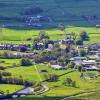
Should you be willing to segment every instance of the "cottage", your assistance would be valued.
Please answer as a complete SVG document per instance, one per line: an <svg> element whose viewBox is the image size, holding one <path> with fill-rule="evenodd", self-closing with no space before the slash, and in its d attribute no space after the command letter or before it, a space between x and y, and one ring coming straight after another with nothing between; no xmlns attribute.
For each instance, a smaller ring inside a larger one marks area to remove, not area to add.
<svg viewBox="0 0 100 100"><path fill-rule="evenodd" d="M69 60L74 61L75 64L79 66L80 65L81 65L83 60L87 60L87 57L74 57Z"/></svg>
<svg viewBox="0 0 100 100"><path fill-rule="evenodd" d="M34 49L39 50L40 50L44 48L44 43L43 42L39 42L35 44Z"/></svg>
<svg viewBox="0 0 100 100"><path fill-rule="evenodd" d="M100 61L98 61L97 63L96 61L96 66L99 71L100 69Z"/></svg>
<svg viewBox="0 0 100 100"><path fill-rule="evenodd" d="M97 60L98 59L100 59L100 52L98 53L96 53Z"/></svg>
<svg viewBox="0 0 100 100"><path fill-rule="evenodd" d="M61 44L65 44L70 45L74 43L74 40L72 39L68 39L66 40L62 40L58 43Z"/></svg>
<svg viewBox="0 0 100 100"><path fill-rule="evenodd" d="M86 45L79 45L78 48L84 48L85 49L86 47L86 50L88 46Z"/></svg>
<svg viewBox="0 0 100 100"><path fill-rule="evenodd" d="M23 46L27 48L28 48L28 45L22 44L0 44L0 50L14 50L14 51L18 50Z"/></svg>
<svg viewBox="0 0 100 100"><path fill-rule="evenodd" d="M96 54L100 53L100 51L89 51L88 54L92 55L96 55Z"/></svg>
<svg viewBox="0 0 100 100"><path fill-rule="evenodd" d="M81 64L85 67L95 66L96 65L96 61L94 60L83 60Z"/></svg>
<svg viewBox="0 0 100 100"><path fill-rule="evenodd" d="M97 67L96 66L92 66L90 67L83 67L88 71L96 71L97 69Z"/></svg>
<svg viewBox="0 0 100 100"><path fill-rule="evenodd" d="M56 65L57 63L57 61L55 60L51 60L50 63L50 65Z"/></svg>
<svg viewBox="0 0 100 100"><path fill-rule="evenodd" d="M69 60L78 61L87 60L87 57L74 57Z"/></svg>
<svg viewBox="0 0 100 100"><path fill-rule="evenodd" d="M64 70L66 68L59 65L51 65L51 68L53 68L57 70Z"/></svg>
<svg viewBox="0 0 100 100"><path fill-rule="evenodd" d="M50 40L49 41L45 43L45 49L48 49L52 50L54 47L54 41Z"/></svg>

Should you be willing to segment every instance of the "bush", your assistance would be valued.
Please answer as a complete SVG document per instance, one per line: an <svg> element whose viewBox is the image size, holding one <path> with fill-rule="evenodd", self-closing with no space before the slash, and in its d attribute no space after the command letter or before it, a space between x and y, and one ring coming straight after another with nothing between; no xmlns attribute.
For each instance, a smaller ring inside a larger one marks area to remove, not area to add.
<svg viewBox="0 0 100 100"><path fill-rule="evenodd" d="M72 87L76 87L76 81L73 81L72 83Z"/></svg>
<svg viewBox="0 0 100 100"><path fill-rule="evenodd" d="M32 63L30 59L26 58L22 58L21 61L21 66L28 66L32 65Z"/></svg>
<svg viewBox="0 0 100 100"><path fill-rule="evenodd" d="M50 74L52 75L49 75L48 80L50 82L54 82L58 81L58 76L54 74Z"/></svg>
<svg viewBox="0 0 100 100"><path fill-rule="evenodd" d="M80 34L80 35L81 40L85 41L83 40L89 40L89 37L87 33L88 32L82 31Z"/></svg>
<svg viewBox="0 0 100 100"><path fill-rule="evenodd" d="M9 72L2 72L2 76L10 76L13 75Z"/></svg>
<svg viewBox="0 0 100 100"><path fill-rule="evenodd" d="M5 70L6 68L2 66L0 66L0 70Z"/></svg>

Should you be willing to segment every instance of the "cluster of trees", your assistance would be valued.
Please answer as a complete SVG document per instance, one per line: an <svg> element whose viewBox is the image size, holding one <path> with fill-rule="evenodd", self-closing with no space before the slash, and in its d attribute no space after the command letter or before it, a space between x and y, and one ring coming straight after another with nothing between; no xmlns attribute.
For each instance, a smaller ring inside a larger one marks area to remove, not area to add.
<svg viewBox="0 0 100 100"><path fill-rule="evenodd" d="M50 39L49 35L47 35L49 34L44 31L40 31L39 34L39 39L41 40L46 39Z"/></svg>
<svg viewBox="0 0 100 100"><path fill-rule="evenodd" d="M51 74L43 76L45 77L45 81L46 80L49 82L54 82L58 81L58 76L55 74Z"/></svg>
<svg viewBox="0 0 100 100"><path fill-rule="evenodd" d="M26 46L22 46L19 48L20 52L26 52L27 51L27 47Z"/></svg>
<svg viewBox="0 0 100 100"><path fill-rule="evenodd" d="M72 31L72 34L71 32L69 36L67 36L68 34L66 34L67 38L67 39L71 39L76 40L76 45L80 45L84 43L82 42L85 41L89 40L89 37L87 32L85 31L81 31L79 35L79 39L77 39L77 35L74 33ZM65 28L66 29L65 25L61 23L61 24L58 25L58 29L64 32L65 34L66 32Z"/></svg>
<svg viewBox="0 0 100 100"><path fill-rule="evenodd" d="M32 65L32 61L28 58L22 58L20 62L21 66L28 66Z"/></svg>
<svg viewBox="0 0 100 100"><path fill-rule="evenodd" d="M80 31L79 38L80 39L76 40L76 45L82 45L84 41L88 41L89 39L88 33L86 31L82 31L81 33Z"/></svg>
<svg viewBox="0 0 100 100"><path fill-rule="evenodd" d="M83 57L87 55L87 51L83 49L79 49L79 54L82 58Z"/></svg>
<svg viewBox="0 0 100 100"><path fill-rule="evenodd" d="M77 40L76 44L80 45L83 44L84 41L88 41L89 40L89 36L87 32L85 31L81 31L79 35L79 39Z"/></svg>
<svg viewBox="0 0 100 100"><path fill-rule="evenodd" d="M33 49L41 50L42 49L46 49L47 47L48 41L50 41L50 37L49 37L48 33L44 32L46 31L41 31L38 33L38 37L33 40ZM43 46L42 44L40 45L36 45L39 43L43 43Z"/></svg>
<svg viewBox="0 0 100 100"><path fill-rule="evenodd" d="M63 84L66 86L69 86L76 87L76 81L74 81L70 78L66 78Z"/></svg>
<svg viewBox="0 0 100 100"><path fill-rule="evenodd" d="M9 59L14 59L21 58L21 56L19 55L15 56L13 53L9 52L5 52L1 54L0 53L0 58Z"/></svg>
<svg viewBox="0 0 100 100"><path fill-rule="evenodd" d="M80 39L84 41L87 40L89 40L89 37L87 32L83 31L80 33Z"/></svg>
<svg viewBox="0 0 100 100"><path fill-rule="evenodd" d="M19 78L11 76L10 75L12 74L8 72L6 72L1 74L0 75L0 83L5 84L10 84L23 85L27 87L28 86L32 86L36 83L31 81L26 80L25 81L21 75ZM7 76L7 77L3 77L6 76ZM8 77L8 76L9 76L9 77Z"/></svg>
<svg viewBox="0 0 100 100"><path fill-rule="evenodd" d="M38 57L34 58L34 62L38 63L49 62L52 60L56 60L58 65L65 66L68 64L70 56L68 53L70 53L70 48L69 47L64 50L60 48L59 44L54 44L54 48L55 47L52 51L41 51L41 52Z"/></svg>
<svg viewBox="0 0 100 100"><path fill-rule="evenodd" d="M13 75L9 72L4 72L0 73L1 76L11 76Z"/></svg>
<svg viewBox="0 0 100 100"><path fill-rule="evenodd" d="M67 66L67 67L72 69L75 68L76 65L75 64L73 61L70 61Z"/></svg>
<svg viewBox="0 0 100 100"><path fill-rule="evenodd" d="M82 66L78 66L72 61L70 61L67 66L67 68L76 69L80 72L84 71L84 67L81 65Z"/></svg>

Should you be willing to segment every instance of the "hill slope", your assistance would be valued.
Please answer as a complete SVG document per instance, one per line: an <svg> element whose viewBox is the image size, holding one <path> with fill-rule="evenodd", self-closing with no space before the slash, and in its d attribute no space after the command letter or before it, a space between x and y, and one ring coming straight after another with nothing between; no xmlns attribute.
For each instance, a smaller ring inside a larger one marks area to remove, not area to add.
<svg viewBox="0 0 100 100"><path fill-rule="evenodd" d="M5 27L11 27L20 25L20 27L26 28L27 26L29 27L26 22L27 20L29 21L28 17L29 18L31 17L42 16L46 18L48 17L51 18L51 21L46 21L38 22L38 26L37 24L30 26L32 28L34 26L40 28L44 28L44 27L48 28L52 28L57 26L57 24L61 23L65 23L66 25L85 26L95 26L95 25L100 23L100 14L99 10L100 6L100 0L0 0L0 23L1 25L5 25ZM85 16L89 16L91 17L90 20L86 20Z"/></svg>

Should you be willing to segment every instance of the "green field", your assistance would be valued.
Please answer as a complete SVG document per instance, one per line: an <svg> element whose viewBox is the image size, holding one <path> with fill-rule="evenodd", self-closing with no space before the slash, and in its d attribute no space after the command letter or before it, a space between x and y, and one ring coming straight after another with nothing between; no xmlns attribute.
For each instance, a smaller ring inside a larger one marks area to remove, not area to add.
<svg viewBox="0 0 100 100"><path fill-rule="evenodd" d="M22 89L23 87L24 86L16 85L4 84L0 84L0 91L3 91L5 95L6 94L7 94L9 90L9 94L10 94Z"/></svg>
<svg viewBox="0 0 100 100"><path fill-rule="evenodd" d="M3 29L1 33L0 32L1 36L0 39L0 43L9 43L7 42L12 43L24 43L28 44L29 43L33 43L30 41L24 41L28 38L34 38L38 36L39 30L15 30L7 29ZM66 28L66 33L74 32L78 34L80 33L78 32L85 31L88 33L89 33L90 41L86 42L87 43L100 43L100 38L99 40L100 36L100 31L99 27L98 29L90 27L91 28L81 27L70 27ZM66 37L63 35L58 35L60 34L64 34L63 32L57 29L53 29L49 30L45 30L48 34L50 37L50 39L55 40L63 39Z"/></svg>
<svg viewBox="0 0 100 100"><path fill-rule="evenodd" d="M84 44L93 44L97 43L100 44L100 28L96 28L96 25L100 25L100 0L0 0L0 44L32 44L33 42L32 40L28 41L26 41L30 38L34 39L38 37L38 34L41 30L46 32L49 36L51 40L59 40L66 39L65 34L68 34L73 32L77 34L77 40L79 37L79 35L81 31L86 31L88 34L90 40L88 41L84 41ZM95 78L91 79L89 77L87 74L91 73L92 74L100 74L100 73L96 72L97 71L89 72L84 72L84 80L80 79L80 75L81 73L77 71L73 71L73 72L67 74L67 72L69 72L73 69L59 70L55 70L53 69L49 66L45 64L39 64L28 66L20 66L20 60L22 59L0 59L0 66L2 67L6 67L8 68L4 70L0 70L0 74L2 72L10 72L12 76L7 76L8 77L22 78L26 80L34 82L38 82L38 83L46 79L44 78L49 75L52 74L60 75L66 73L66 74L59 77L58 81L54 82L44 82L43 84L49 87L49 91L37 96L28 96L20 98L13 100L59 100L64 97L67 96L72 96L76 94L78 94L73 98L74 97L67 99L70 100L99 100L100 96L100 77ZM0 84L0 91L4 91L6 95L9 89L9 93L12 93L19 90L23 88L23 86L18 85L4 84ZM43 21L33 22L30 24L39 24L42 26L40 27L36 27L33 25L29 25L30 17L36 17L38 16L42 16L46 19L48 17L52 20L48 21ZM76 82L76 87L70 86L66 86L63 84L66 79L66 78L70 78L74 81ZM65 31L61 31L57 26L61 23L65 25ZM7 51L8 52L13 52L15 51L5 50L0 50L0 54L1 54ZM43 51L41 50L39 51L35 50L31 52L37 52L41 53ZM93 18L91 20L91 18L87 20L86 17L88 16ZM43 72L40 70L45 70L48 72ZM43 10L39 12L38 10ZM91 92L91 91L95 91L96 92Z"/></svg>
<svg viewBox="0 0 100 100"><path fill-rule="evenodd" d="M20 60L18 59L13 59L15 60L11 59L0 59L0 65L4 67L14 66L12 65L16 64L18 64L16 65L20 64ZM2 61L3 61L3 62L2 63Z"/></svg>
<svg viewBox="0 0 100 100"><path fill-rule="evenodd" d="M40 82L40 81L44 80L44 75L46 75L51 74L51 71L53 75L54 74L58 74L59 75L67 72L71 70L55 70L51 68L47 67L49 66L43 65L32 65L34 66L30 66L24 67L24 66L13 68L6 69L5 71L10 72L11 72L13 76L18 77L22 76L23 78L29 80L36 81ZM45 70L43 69L47 70L47 73L40 72L41 70Z"/></svg>
<svg viewBox="0 0 100 100"><path fill-rule="evenodd" d="M87 92L93 90L100 90L100 85L99 84L100 78L95 79L91 80L90 80L87 76L85 80L81 80L80 77L80 73L76 72L74 72L69 74L68 74L64 76L60 77L59 81L55 83L56 82L52 83L48 83L46 84L50 87L59 86L54 88L53 88L45 94L48 94L46 95L53 96L65 96L68 95L66 96L71 95L77 93L83 92ZM64 82L64 81L66 77L70 77L72 80L76 81L76 88L70 87L68 87L61 84Z"/></svg>
<svg viewBox="0 0 100 100"><path fill-rule="evenodd" d="M100 79L99 77L94 79L90 79L87 75L87 73L98 74L97 72L93 71L94 72L89 72L85 73L85 80L81 80L80 77L80 73L78 72L73 72L60 77L58 81L56 82L47 82L43 83L46 84L50 89L49 91L43 94L42 95L42 96L45 95L53 97L60 96L72 95L76 93L85 92L87 92L93 90L100 90L100 84L99 86ZM70 71L70 69L66 70L55 70L51 68L48 68L50 67L45 65L39 64L41 65L36 65L24 67L23 65L23 67L19 67L7 69L4 71L9 72L11 72L13 77L18 77L22 76L24 80L25 79L33 81L39 82L43 80L44 80L44 76L50 74L55 74L60 75L66 73ZM64 86L63 83L66 78L66 77L70 77L73 81L76 81L76 88L74 87ZM46 72L40 72L41 70L45 70L44 69L48 71Z"/></svg>
<svg viewBox="0 0 100 100"><path fill-rule="evenodd" d="M68 99L71 100L99 100L100 96L100 91L96 92L88 93L81 95L77 96L73 98Z"/></svg>
<svg viewBox="0 0 100 100"><path fill-rule="evenodd" d="M73 98L69 98L66 100L99 100L100 96L99 97L100 92L95 92L93 93L88 94L90 93L88 93L82 96L78 96ZM32 96L29 96L20 98L16 99L13 100L17 100L34 100L32 99L37 100L48 100L46 99L51 100L60 100L61 97L53 97L43 96L45 97L41 96L36 96L38 97Z"/></svg>
<svg viewBox="0 0 100 100"><path fill-rule="evenodd" d="M43 83L46 84L50 89L49 91L43 94L39 97L37 97L31 96L19 99L17 100L32 100L34 97L37 100L46 100L48 96L48 98L51 100L58 100L59 97L68 96L72 95L77 93L86 92L86 95L89 91L94 90L100 90L100 84L99 86L100 78L92 79L92 80L87 77L86 75L86 80L80 80L80 73L78 72L74 72L63 76L59 78L59 81L55 82L47 82ZM43 80L44 80L44 76L50 74L55 74L59 75L67 72L71 70L55 70L45 65L41 64L40 65L36 65L24 67L22 66L17 67L4 70L7 72L11 72L13 76L14 77L18 77L22 76L23 78L24 79L39 82ZM1 35L0 39L0 43L32 43L32 41L26 41L27 38L34 38L38 36L39 30L19 30L3 29ZM91 43L100 43L100 29L93 28L79 27L70 27L66 28L66 33L75 32L77 34L84 30L85 31L89 34L90 40L85 42L86 44ZM54 29L50 30L44 30L49 34L50 38L50 39L55 40L63 39L65 38L63 34L65 34L64 33L57 29ZM5 61L5 63L0 64L3 66L10 66L14 64L14 63L18 64L20 63L20 59L0 59L0 61ZM62 84L66 77L70 77L72 80L76 81L77 86L76 88L72 87L65 86ZM44 69L47 70L47 73L39 72ZM2 53L5 52L1 50L0 52ZM98 73L96 72L91 72L94 73ZM47 97L45 97L46 94ZM86 99L88 97L87 95ZM63 35L58 35L61 34ZM83 97L84 99L84 96Z"/></svg>
<svg viewBox="0 0 100 100"><path fill-rule="evenodd" d="M80 80L80 73L78 72L74 72L69 74L68 74L64 76L60 77L58 82L53 82L47 83L49 82L44 83L51 89L49 91L45 93L40 95L41 96L29 96L16 99L14 100L34 100L32 99L39 100L47 100L48 97L48 100L60 100L60 98L64 98L66 96L73 96L74 94L78 94L74 97L75 98L71 97L67 100L86 100L84 99L89 100L100 100L96 98L99 98L100 88L99 81L100 83L100 78L92 79L88 79L90 78L86 77L86 80ZM69 86L65 86L62 84L64 80L67 77L69 77L76 81L77 88L76 86L76 88ZM90 92L92 91L99 91L97 92ZM93 73L98 73L96 72L90 72Z"/></svg>

